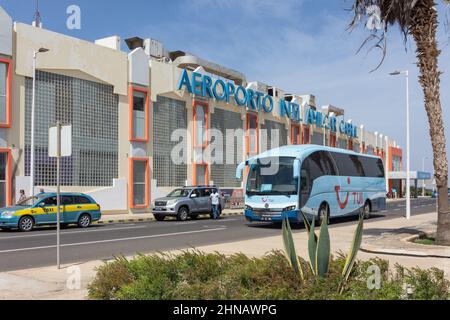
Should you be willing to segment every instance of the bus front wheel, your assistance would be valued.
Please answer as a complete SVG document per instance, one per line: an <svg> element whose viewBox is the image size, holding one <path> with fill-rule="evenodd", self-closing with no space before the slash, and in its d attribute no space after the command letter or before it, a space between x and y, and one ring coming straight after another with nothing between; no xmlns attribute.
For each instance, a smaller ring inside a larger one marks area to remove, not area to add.
<svg viewBox="0 0 450 320"><path fill-rule="evenodd" d="M318 219L320 223L321 226L324 221L326 221L328 225L330 221L329 209L328 204L324 203L320 206L320 208L318 214Z"/></svg>

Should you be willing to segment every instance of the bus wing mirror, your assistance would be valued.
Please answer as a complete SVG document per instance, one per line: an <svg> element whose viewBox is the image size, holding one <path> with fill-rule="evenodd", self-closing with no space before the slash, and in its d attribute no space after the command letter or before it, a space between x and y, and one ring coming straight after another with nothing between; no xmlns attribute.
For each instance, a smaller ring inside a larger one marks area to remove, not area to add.
<svg viewBox="0 0 450 320"><path fill-rule="evenodd" d="M238 180L242 180L243 172L244 169L248 163L248 161L244 161L246 162L242 162L237 168L236 173L236 177Z"/></svg>
<svg viewBox="0 0 450 320"><path fill-rule="evenodd" d="M294 179L296 179L300 177L300 173L301 167L300 160L296 159L294 162L293 169L293 175Z"/></svg>

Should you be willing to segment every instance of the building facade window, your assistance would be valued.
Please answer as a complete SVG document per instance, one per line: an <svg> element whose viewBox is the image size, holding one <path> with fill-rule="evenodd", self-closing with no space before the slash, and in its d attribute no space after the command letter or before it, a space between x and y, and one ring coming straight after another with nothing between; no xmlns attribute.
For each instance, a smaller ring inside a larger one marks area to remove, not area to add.
<svg viewBox="0 0 450 320"><path fill-rule="evenodd" d="M261 126L261 132L260 136L261 142L261 148L265 151L287 145L288 142L287 131L284 124L276 121L266 120Z"/></svg>
<svg viewBox="0 0 450 320"><path fill-rule="evenodd" d="M364 141L363 143L362 141L361 146L360 152L363 154L367 153L366 152L366 146Z"/></svg>
<svg viewBox="0 0 450 320"><path fill-rule="evenodd" d="M310 127L308 126L304 126L303 129L303 139L302 144L310 144L311 142Z"/></svg>
<svg viewBox="0 0 450 320"><path fill-rule="evenodd" d="M376 155L375 152L375 148L372 146L370 145L366 147L366 154L371 155Z"/></svg>
<svg viewBox="0 0 450 320"><path fill-rule="evenodd" d="M402 158L397 156L393 156L392 159L392 171L394 172L398 172L402 171Z"/></svg>
<svg viewBox="0 0 450 320"><path fill-rule="evenodd" d="M6 149L0 149L0 207L4 208L9 206L12 204L11 189L11 154L10 150Z"/></svg>
<svg viewBox="0 0 450 320"><path fill-rule="evenodd" d="M11 60L5 59L0 58L0 127L7 128L11 127L11 87L12 83L11 68Z"/></svg>
<svg viewBox="0 0 450 320"><path fill-rule="evenodd" d="M337 144L337 139L336 134L332 133L330 135L330 141L329 145L330 147L334 147L335 148Z"/></svg>
<svg viewBox="0 0 450 320"><path fill-rule="evenodd" d="M146 158L130 158L130 181L129 185L130 193L129 197L130 203L130 208L135 209L142 209L150 207L149 206L149 160Z"/></svg>
<svg viewBox="0 0 450 320"><path fill-rule="evenodd" d="M249 113L247 114L246 123L246 155L249 157L256 155L259 153L259 133L258 126L259 128L259 123L258 114Z"/></svg>
<svg viewBox="0 0 450 320"><path fill-rule="evenodd" d="M353 141L353 151L357 153L361 153L361 147L359 141Z"/></svg>
<svg viewBox="0 0 450 320"><path fill-rule="evenodd" d="M64 124L72 124L72 157L61 158L61 185L66 186L97 187L108 187L113 185L113 180L118 178L118 169L119 127L118 113L119 103L118 95L114 94L112 86L52 73L38 71L36 75L36 106L35 129L35 181L37 186L56 186L56 159L48 157L48 128L58 121ZM25 87L25 175L30 176L31 113L32 91L32 78L26 78Z"/></svg>
<svg viewBox="0 0 450 320"><path fill-rule="evenodd" d="M157 96L157 101L153 103L152 109L153 113L152 119L153 123L153 170L152 175L156 182L158 187L178 187L184 185L187 179L187 142L186 137L179 137L175 140L172 140L172 136L177 129L186 132L187 128L187 113L186 102L162 96ZM172 152L175 146L180 146L180 153L176 155L177 159L172 159Z"/></svg>
<svg viewBox="0 0 450 320"><path fill-rule="evenodd" d="M337 143L337 148L344 149L348 149L348 140L346 138L340 137L339 136Z"/></svg>
<svg viewBox="0 0 450 320"><path fill-rule="evenodd" d="M214 113L210 113L210 121L211 129L219 130L222 134L222 141L216 141L219 138L214 136L216 147L211 156L217 161L210 167L211 179L215 185L228 188L238 188L241 186L241 182L235 178L237 165L243 161L243 132L241 114L239 113L223 109L215 108ZM230 136L233 132L234 137ZM217 154L221 151L221 155ZM211 141L213 137L210 137Z"/></svg>
<svg viewBox="0 0 450 320"><path fill-rule="evenodd" d="M323 132L321 132L313 130L310 140L310 144L320 145L324 145L324 138L325 136Z"/></svg>
<svg viewBox="0 0 450 320"><path fill-rule="evenodd" d="M209 108L207 102L199 101L194 100L193 105L194 133L193 137L194 157L193 171L194 185L208 185L208 169L209 165L204 161L204 152L208 145L208 139L209 115Z"/></svg>
<svg viewBox="0 0 450 320"><path fill-rule="evenodd" d="M291 144L296 145L302 144L301 143L301 132L300 125L298 124L292 124L291 127Z"/></svg>
<svg viewBox="0 0 450 320"><path fill-rule="evenodd" d="M352 139L349 139L348 142L348 150L354 151L354 144Z"/></svg>
<svg viewBox="0 0 450 320"><path fill-rule="evenodd" d="M147 89L136 87L130 87L130 129L130 141L144 142L148 142L149 138L149 94Z"/></svg>

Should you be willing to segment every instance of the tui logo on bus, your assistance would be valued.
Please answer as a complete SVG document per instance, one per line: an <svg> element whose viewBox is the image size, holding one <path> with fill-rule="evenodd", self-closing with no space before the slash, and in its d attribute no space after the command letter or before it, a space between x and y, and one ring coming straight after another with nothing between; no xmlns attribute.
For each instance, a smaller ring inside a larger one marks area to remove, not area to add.
<svg viewBox="0 0 450 320"><path fill-rule="evenodd" d="M341 196L340 198L340 193L341 187L339 186L335 186L335 190L337 198L337 201L339 206L342 210L346 208L348 204L349 200L350 194L348 191L346 195L345 201L342 201ZM348 185L352 184L351 183L351 179L349 178L347 178Z"/></svg>

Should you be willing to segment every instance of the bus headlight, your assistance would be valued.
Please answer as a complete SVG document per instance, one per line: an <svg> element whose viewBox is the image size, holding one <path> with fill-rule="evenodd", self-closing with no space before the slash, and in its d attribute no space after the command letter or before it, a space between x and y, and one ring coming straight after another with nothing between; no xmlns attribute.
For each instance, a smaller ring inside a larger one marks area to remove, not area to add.
<svg viewBox="0 0 450 320"><path fill-rule="evenodd" d="M245 210L252 211L253 211L253 208L247 205L245 206Z"/></svg>
<svg viewBox="0 0 450 320"><path fill-rule="evenodd" d="M283 212L293 211L297 209L297 206L290 206L285 208L284 207Z"/></svg>

